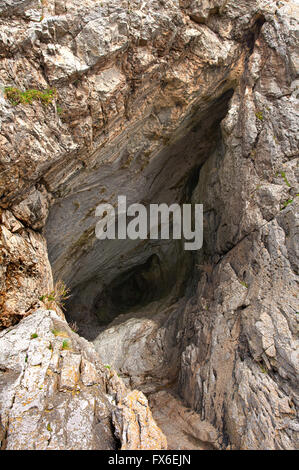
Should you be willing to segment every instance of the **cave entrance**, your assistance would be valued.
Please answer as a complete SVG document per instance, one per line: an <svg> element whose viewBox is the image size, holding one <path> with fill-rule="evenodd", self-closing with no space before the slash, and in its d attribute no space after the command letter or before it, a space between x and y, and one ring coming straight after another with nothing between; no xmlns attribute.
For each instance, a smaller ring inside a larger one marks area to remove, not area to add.
<svg viewBox="0 0 299 470"><path fill-rule="evenodd" d="M99 296L95 298L93 308L100 321L103 316L103 310L106 310L107 318L113 318L119 314L142 307L152 301L161 298L167 291L168 287L165 282L163 270L159 256L154 254L149 257L145 263L132 268L126 272L116 277L108 287L101 292Z"/></svg>
<svg viewBox="0 0 299 470"><path fill-rule="evenodd" d="M68 302L66 314L68 321L77 323L80 334L90 340L96 338L98 333L120 315L136 314L152 303L163 302L167 298L170 302L184 295L186 286L197 277L194 268L196 254L184 250L182 240L98 240L95 236L95 208L102 202L116 203L118 195L127 195L127 205L138 202L146 206L150 204L201 203L192 199L197 186L201 167L222 141L220 123L226 114L233 91L228 90L214 101L194 110L174 135L148 163L141 171L137 170L138 159L134 160L129 169L123 167L121 158L112 165L104 164L92 169L86 168L73 176L69 187L63 189L64 195L57 199L50 212L46 227L50 261L53 268L54 278L63 279L71 291L71 297Z"/></svg>

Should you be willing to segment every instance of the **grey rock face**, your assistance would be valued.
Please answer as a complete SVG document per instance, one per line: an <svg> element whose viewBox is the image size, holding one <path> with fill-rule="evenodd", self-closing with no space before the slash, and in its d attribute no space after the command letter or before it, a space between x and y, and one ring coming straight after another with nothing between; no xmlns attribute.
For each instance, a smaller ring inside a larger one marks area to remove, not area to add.
<svg viewBox="0 0 299 470"><path fill-rule="evenodd" d="M27 316L19 325L0 334L2 391L0 437L6 448L112 448L120 438L123 448L166 448L165 438L152 419L143 392L147 394L155 420L167 436L169 448L266 449L293 449L297 447L298 367L297 317L298 311L298 59L297 55L298 5L293 2L271 1L129 1L77 1L34 2L0 2L1 22L0 49L1 66L0 233L0 326L5 329ZM204 204L204 246L198 253L186 253L180 241L100 241L95 238L95 207L103 201L116 205L118 195L126 195L128 203L187 202ZM66 317L77 322L80 334L92 341L104 363L115 367L122 379L104 369L90 344L68 330L73 350L61 350L63 339L51 334L52 325L65 320L43 310L32 313L41 305L38 299L53 288L52 271L55 280L62 278L71 290ZM57 88L54 101L46 107L39 102L13 106L4 94L7 86L29 89ZM139 389L130 393L128 386Z"/></svg>
<svg viewBox="0 0 299 470"><path fill-rule="evenodd" d="M2 424L6 430L2 445L7 449L83 449L108 448L115 446L112 429L109 433L109 400L99 389L100 376L96 386L89 388L80 383L80 364L82 359L80 343L67 325L62 322L53 312L39 310L24 320L16 327L9 331L1 332L1 416ZM62 349L63 341L67 342L70 350ZM88 354L88 347L84 346L84 355Z"/></svg>
<svg viewBox="0 0 299 470"><path fill-rule="evenodd" d="M125 449L166 448L166 439L154 422L145 397L141 392L127 390L115 373L105 368L91 345L72 331L67 324L53 311L46 311L40 309L14 327L0 333L0 398L1 420L1 448L10 450L29 449L33 450L66 449L70 450L115 449L119 447L119 440ZM115 428L112 422L112 417L117 416ZM131 424L135 420L139 424L132 429ZM118 432L120 426L126 429L125 433Z"/></svg>
<svg viewBox="0 0 299 470"><path fill-rule="evenodd" d="M298 346L296 338L297 324L296 312L297 306L297 279L287 255L283 241L286 234L275 219L249 235L225 255L214 270L199 287L199 296L194 308L185 310L185 328L190 332L190 325L196 316L197 332L185 344L180 371L179 388L187 403L200 412L202 418L217 424L216 428L227 432L235 448L290 449L296 447L296 422L298 366ZM279 221L295 208L291 207L279 216ZM195 315L198 311L202 312L200 318Z"/></svg>
<svg viewBox="0 0 299 470"><path fill-rule="evenodd" d="M17 322L22 318L33 311L40 306L39 298L44 294L51 291L53 287L53 282L51 268L48 258L46 241L40 233L30 228L25 227L10 211L6 210L1 212L1 218L2 222L0 230L0 257L1 261L0 270L1 275L0 282L1 289L0 304L1 308L0 325L1 329L9 326Z"/></svg>

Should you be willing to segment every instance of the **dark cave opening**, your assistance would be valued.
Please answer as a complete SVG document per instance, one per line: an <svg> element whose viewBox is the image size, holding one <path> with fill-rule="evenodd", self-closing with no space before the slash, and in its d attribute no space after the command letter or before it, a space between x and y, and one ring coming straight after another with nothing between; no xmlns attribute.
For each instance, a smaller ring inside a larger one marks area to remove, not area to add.
<svg viewBox="0 0 299 470"><path fill-rule="evenodd" d="M198 253L184 251L183 240L96 240L94 236L95 216L82 218L81 207L85 206L90 214L90 190L84 191L80 188L75 199L74 192L56 203L49 218L47 231L50 257L56 279L62 278L71 289L71 296L66 305L66 317L69 322L76 322L80 334L90 340L95 339L99 333L120 315L142 315L153 304L160 302L164 305L174 302L185 295L196 286L198 279L198 271L195 267ZM230 89L202 109L196 109L178 132L145 169L145 184L140 186L139 201L133 199L132 202L141 202L147 206L152 203L202 203L193 199L194 191L198 184L201 168L222 140L220 124L226 113L234 90ZM71 232L65 236L57 226L61 212L61 222L69 210L73 218L72 226L80 238L72 246L68 239L74 239ZM127 175L122 176L122 168L110 169L107 178L115 176L119 194L128 194ZM70 205L76 203L75 211ZM85 179L92 177L87 173Z"/></svg>
<svg viewBox="0 0 299 470"><path fill-rule="evenodd" d="M139 308L155 300L158 300L163 297L174 282L164 278L165 274L158 255L153 254L142 264L134 267L116 277L109 286L100 293L95 299L93 306L93 310L99 318L101 324L101 318L113 318L122 313Z"/></svg>

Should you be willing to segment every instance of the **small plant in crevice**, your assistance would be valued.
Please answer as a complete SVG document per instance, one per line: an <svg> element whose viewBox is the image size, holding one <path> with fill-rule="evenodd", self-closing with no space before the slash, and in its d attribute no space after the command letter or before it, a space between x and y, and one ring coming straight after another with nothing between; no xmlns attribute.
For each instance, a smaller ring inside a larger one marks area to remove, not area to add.
<svg viewBox="0 0 299 470"><path fill-rule="evenodd" d="M249 286L248 285L245 281L239 281L242 286L248 289Z"/></svg>
<svg viewBox="0 0 299 470"><path fill-rule="evenodd" d="M111 370L111 365L105 364L107 365L104 365L105 368L109 370Z"/></svg>
<svg viewBox="0 0 299 470"><path fill-rule="evenodd" d="M69 334L68 336L67 332L60 330L52 329L51 331L54 336L57 337L57 336L69 338Z"/></svg>
<svg viewBox="0 0 299 470"><path fill-rule="evenodd" d="M38 334L37 333L33 333L32 335L31 333L31 339L34 339L38 337Z"/></svg>
<svg viewBox="0 0 299 470"><path fill-rule="evenodd" d="M62 107L58 104L56 106L57 113L60 115L64 112L63 111Z"/></svg>
<svg viewBox="0 0 299 470"><path fill-rule="evenodd" d="M266 368L263 363L259 363L259 367L260 367L262 373L267 374L268 374L268 370Z"/></svg>
<svg viewBox="0 0 299 470"><path fill-rule="evenodd" d="M15 87L5 87L4 91L6 99L13 105L16 106L19 104L28 104L32 105L33 101L37 101L41 103L46 106L52 102L55 97L57 93L56 89L47 89L42 91L35 89L30 89L23 91Z"/></svg>
<svg viewBox="0 0 299 470"><path fill-rule="evenodd" d="M69 350L70 348L69 342L66 340L64 340L62 344L62 349L65 350Z"/></svg>
<svg viewBox="0 0 299 470"><path fill-rule="evenodd" d="M291 187L291 185L287 179L285 172L281 171L280 174L284 181L288 187Z"/></svg>
<svg viewBox="0 0 299 470"><path fill-rule="evenodd" d="M284 209L295 200L292 199L289 199L285 201L284 201L281 208L279 209L282 210Z"/></svg>
<svg viewBox="0 0 299 470"><path fill-rule="evenodd" d="M43 302L45 306L48 310L55 310L55 306L57 308L64 309L64 302L70 297L69 294L69 290L65 285L63 281L59 280L55 285L53 290L49 293L43 295L38 299Z"/></svg>
<svg viewBox="0 0 299 470"><path fill-rule="evenodd" d="M257 118L258 119L261 121L265 121L264 120L263 112L261 111L259 111L255 113L255 115Z"/></svg>

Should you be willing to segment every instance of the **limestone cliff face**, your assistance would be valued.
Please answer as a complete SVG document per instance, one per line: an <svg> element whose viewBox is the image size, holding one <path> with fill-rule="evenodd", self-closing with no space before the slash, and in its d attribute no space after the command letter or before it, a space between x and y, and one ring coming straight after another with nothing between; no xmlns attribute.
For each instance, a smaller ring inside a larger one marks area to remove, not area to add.
<svg viewBox="0 0 299 470"><path fill-rule="evenodd" d="M119 449L121 444L121 449L167 449L166 439L154 421L146 399L142 392L128 390L113 370L102 364L92 345L74 333L69 327L55 312L40 309L25 319L16 327L0 333L0 369L1 373L0 392L1 419L0 424L1 448L11 450L74 450Z"/></svg>
<svg viewBox="0 0 299 470"><path fill-rule="evenodd" d="M166 441L155 420L167 437L169 448L202 449L294 449L299 425L296 420L298 357L297 329L298 297L298 114L296 110L298 91L298 59L297 55L298 5L290 1L172 0L131 1L57 0L0 0L0 98L1 120L0 163L0 328L0 438L3 448L75 448L80 440L82 448L114 448L120 444L125 448L165 448ZM95 236L95 209L101 201L116 205L118 195L126 195L129 203L202 203L204 207L204 248L191 254L184 250L181 241L139 240L98 241ZM71 290L66 316L93 345L71 332L60 309L48 311L42 297L53 289L53 280L62 279ZM72 338L70 351L51 331L56 331L55 321ZM102 363L112 365L121 377L106 371ZM111 387L122 396L111 399ZM31 100L33 88L42 91ZM89 383L84 374L98 377ZM143 392L148 396L153 418ZM80 438L89 429L87 440Z"/></svg>

